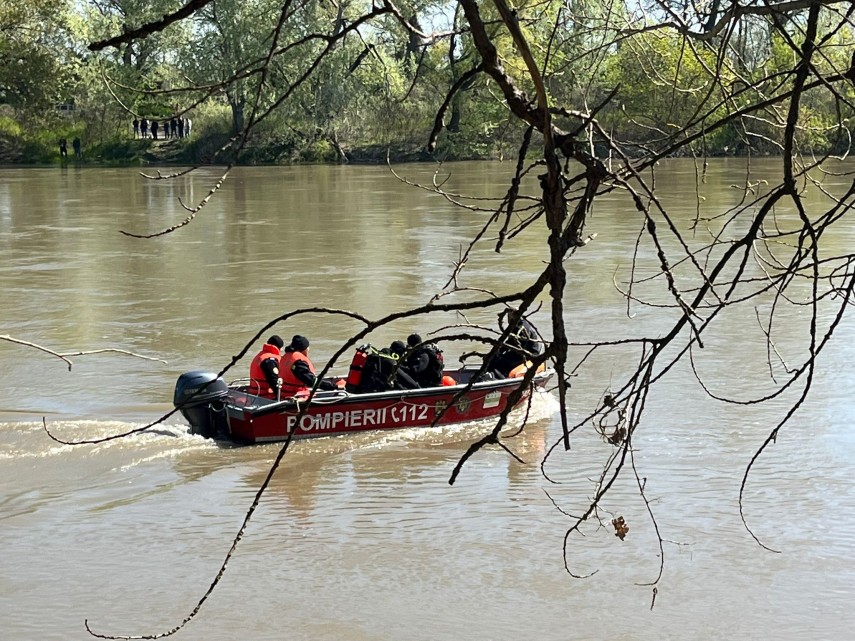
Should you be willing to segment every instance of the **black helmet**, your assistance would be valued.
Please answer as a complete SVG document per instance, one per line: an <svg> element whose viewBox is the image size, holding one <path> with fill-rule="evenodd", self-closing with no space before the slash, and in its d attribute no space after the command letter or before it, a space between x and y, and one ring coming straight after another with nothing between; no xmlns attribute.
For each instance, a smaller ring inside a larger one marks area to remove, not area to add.
<svg viewBox="0 0 855 641"><path fill-rule="evenodd" d="M309 347L309 342L307 338L303 336L299 335L294 335L289 346L290 349L294 351L300 351L304 350Z"/></svg>
<svg viewBox="0 0 855 641"><path fill-rule="evenodd" d="M406 352L407 347L401 340L395 340L390 346L390 351L395 355L399 356Z"/></svg>

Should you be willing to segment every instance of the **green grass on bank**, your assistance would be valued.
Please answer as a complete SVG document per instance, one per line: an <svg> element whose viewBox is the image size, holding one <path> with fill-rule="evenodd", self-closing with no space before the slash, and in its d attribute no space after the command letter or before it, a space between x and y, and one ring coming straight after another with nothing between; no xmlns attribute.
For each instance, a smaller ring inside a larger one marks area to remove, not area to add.
<svg viewBox="0 0 855 641"><path fill-rule="evenodd" d="M94 165L115 166L226 164L233 161L233 154L229 150L223 151L228 141L228 135L220 133L194 133L191 138L158 140L118 137L95 144L88 143L84 132L74 130L24 133L19 128L0 122L0 165L47 165L61 162L59 139L64 137L67 141L68 159L73 160L72 141L76 135L81 138L83 162ZM262 140L252 140L241 152L240 165L326 164L342 162L341 155L331 142L324 140L305 141L289 138L266 137ZM426 161L437 159L423 150L417 142L390 145L371 144L360 147L344 149L346 162L372 164L385 163L388 157L394 162ZM500 155L488 149L471 150L462 145L443 151L442 160L479 160L496 158Z"/></svg>

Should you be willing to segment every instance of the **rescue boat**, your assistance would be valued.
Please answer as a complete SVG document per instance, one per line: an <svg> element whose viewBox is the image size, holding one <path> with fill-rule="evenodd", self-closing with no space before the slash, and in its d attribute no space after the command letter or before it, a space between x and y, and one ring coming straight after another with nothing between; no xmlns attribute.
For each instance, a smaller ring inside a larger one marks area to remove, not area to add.
<svg viewBox="0 0 855 641"><path fill-rule="evenodd" d="M455 385L366 393L352 393L342 389L316 392L311 400L292 398L282 400L268 399L250 393L245 383L240 381L229 384L215 374L200 370L186 372L179 377L174 391L174 405L189 423L191 432L209 438L243 444L261 443L371 431L450 425L498 417L506 407L510 396L522 383L523 378L515 377L479 381L468 385L480 368L476 366L465 366L458 369L446 370L444 374L454 379ZM533 390L543 389L554 374L552 370L542 370L522 391L518 405L526 402ZM339 377L331 377L331 381L341 386L345 381Z"/></svg>

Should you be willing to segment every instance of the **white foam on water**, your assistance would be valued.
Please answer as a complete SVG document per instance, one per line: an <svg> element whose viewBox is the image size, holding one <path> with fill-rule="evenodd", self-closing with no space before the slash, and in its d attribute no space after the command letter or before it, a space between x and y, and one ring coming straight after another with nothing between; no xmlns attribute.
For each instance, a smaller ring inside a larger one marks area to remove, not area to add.
<svg viewBox="0 0 855 641"><path fill-rule="evenodd" d="M70 443L58 443L45 432L45 427L41 422L21 423L0 423L0 460L40 459L84 453L87 457L123 449L158 448L170 446L159 455L172 450L179 452L204 446L212 446L213 442L189 433L186 424L159 424L140 432L132 432L143 427L147 423L129 423L117 421L94 421L73 421L47 422L47 428L54 437ZM110 439L97 443L79 443L79 441L97 441L101 439ZM128 434L117 438L110 438L121 434Z"/></svg>
<svg viewBox="0 0 855 641"><path fill-rule="evenodd" d="M359 449L378 448L390 443L409 441L443 444L450 439L461 440L477 437L495 426L497 418L493 417L470 422L430 427L418 427L392 430L376 433L360 434L358 438L366 440ZM538 391L533 394L528 416L528 424L550 419L561 408L558 399L548 392ZM527 405L523 404L511 413L507 424L503 430L503 434L513 433L518 430L524 417Z"/></svg>
<svg viewBox="0 0 855 641"><path fill-rule="evenodd" d="M132 431L145 427L146 423L131 423L118 421L77 420L67 421L47 422L47 428L55 437L73 444L56 443L45 432L45 426L40 422L0 423L0 461L82 456L102 456L123 451L133 452L136 457L114 469L125 470L154 460L173 458L189 451L204 450L222 447L217 442L189 432L187 425L181 422L158 424L139 432ZM441 445L476 438L495 425L495 418L464 423L431 427L421 427L362 433L329 438L322 437L302 440L294 444L295 449L314 454L325 452L332 455L346 451L381 448L389 444L415 442L431 445ZM559 410L559 403L553 395L547 392L536 392L532 397L528 415L529 424L549 419ZM518 429L526 411L525 404L512 413L503 434L513 433ZM77 441L93 441L108 439L98 443L73 443ZM133 432L117 438L110 437Z"/></svg>

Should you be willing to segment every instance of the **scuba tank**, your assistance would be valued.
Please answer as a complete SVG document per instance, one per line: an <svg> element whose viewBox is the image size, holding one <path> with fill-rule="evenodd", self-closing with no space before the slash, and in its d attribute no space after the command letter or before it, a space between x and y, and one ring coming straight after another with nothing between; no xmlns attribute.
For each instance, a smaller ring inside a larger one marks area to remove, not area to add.
<svg viewBox="0 0 855 641"><path fill-rule="evenodd" d="M361 384L363 375L363 369L369 353L370 345L358 347L349 368L349 372L346 381L345 389L350 392L356 392L359 388Z"/></svg>

